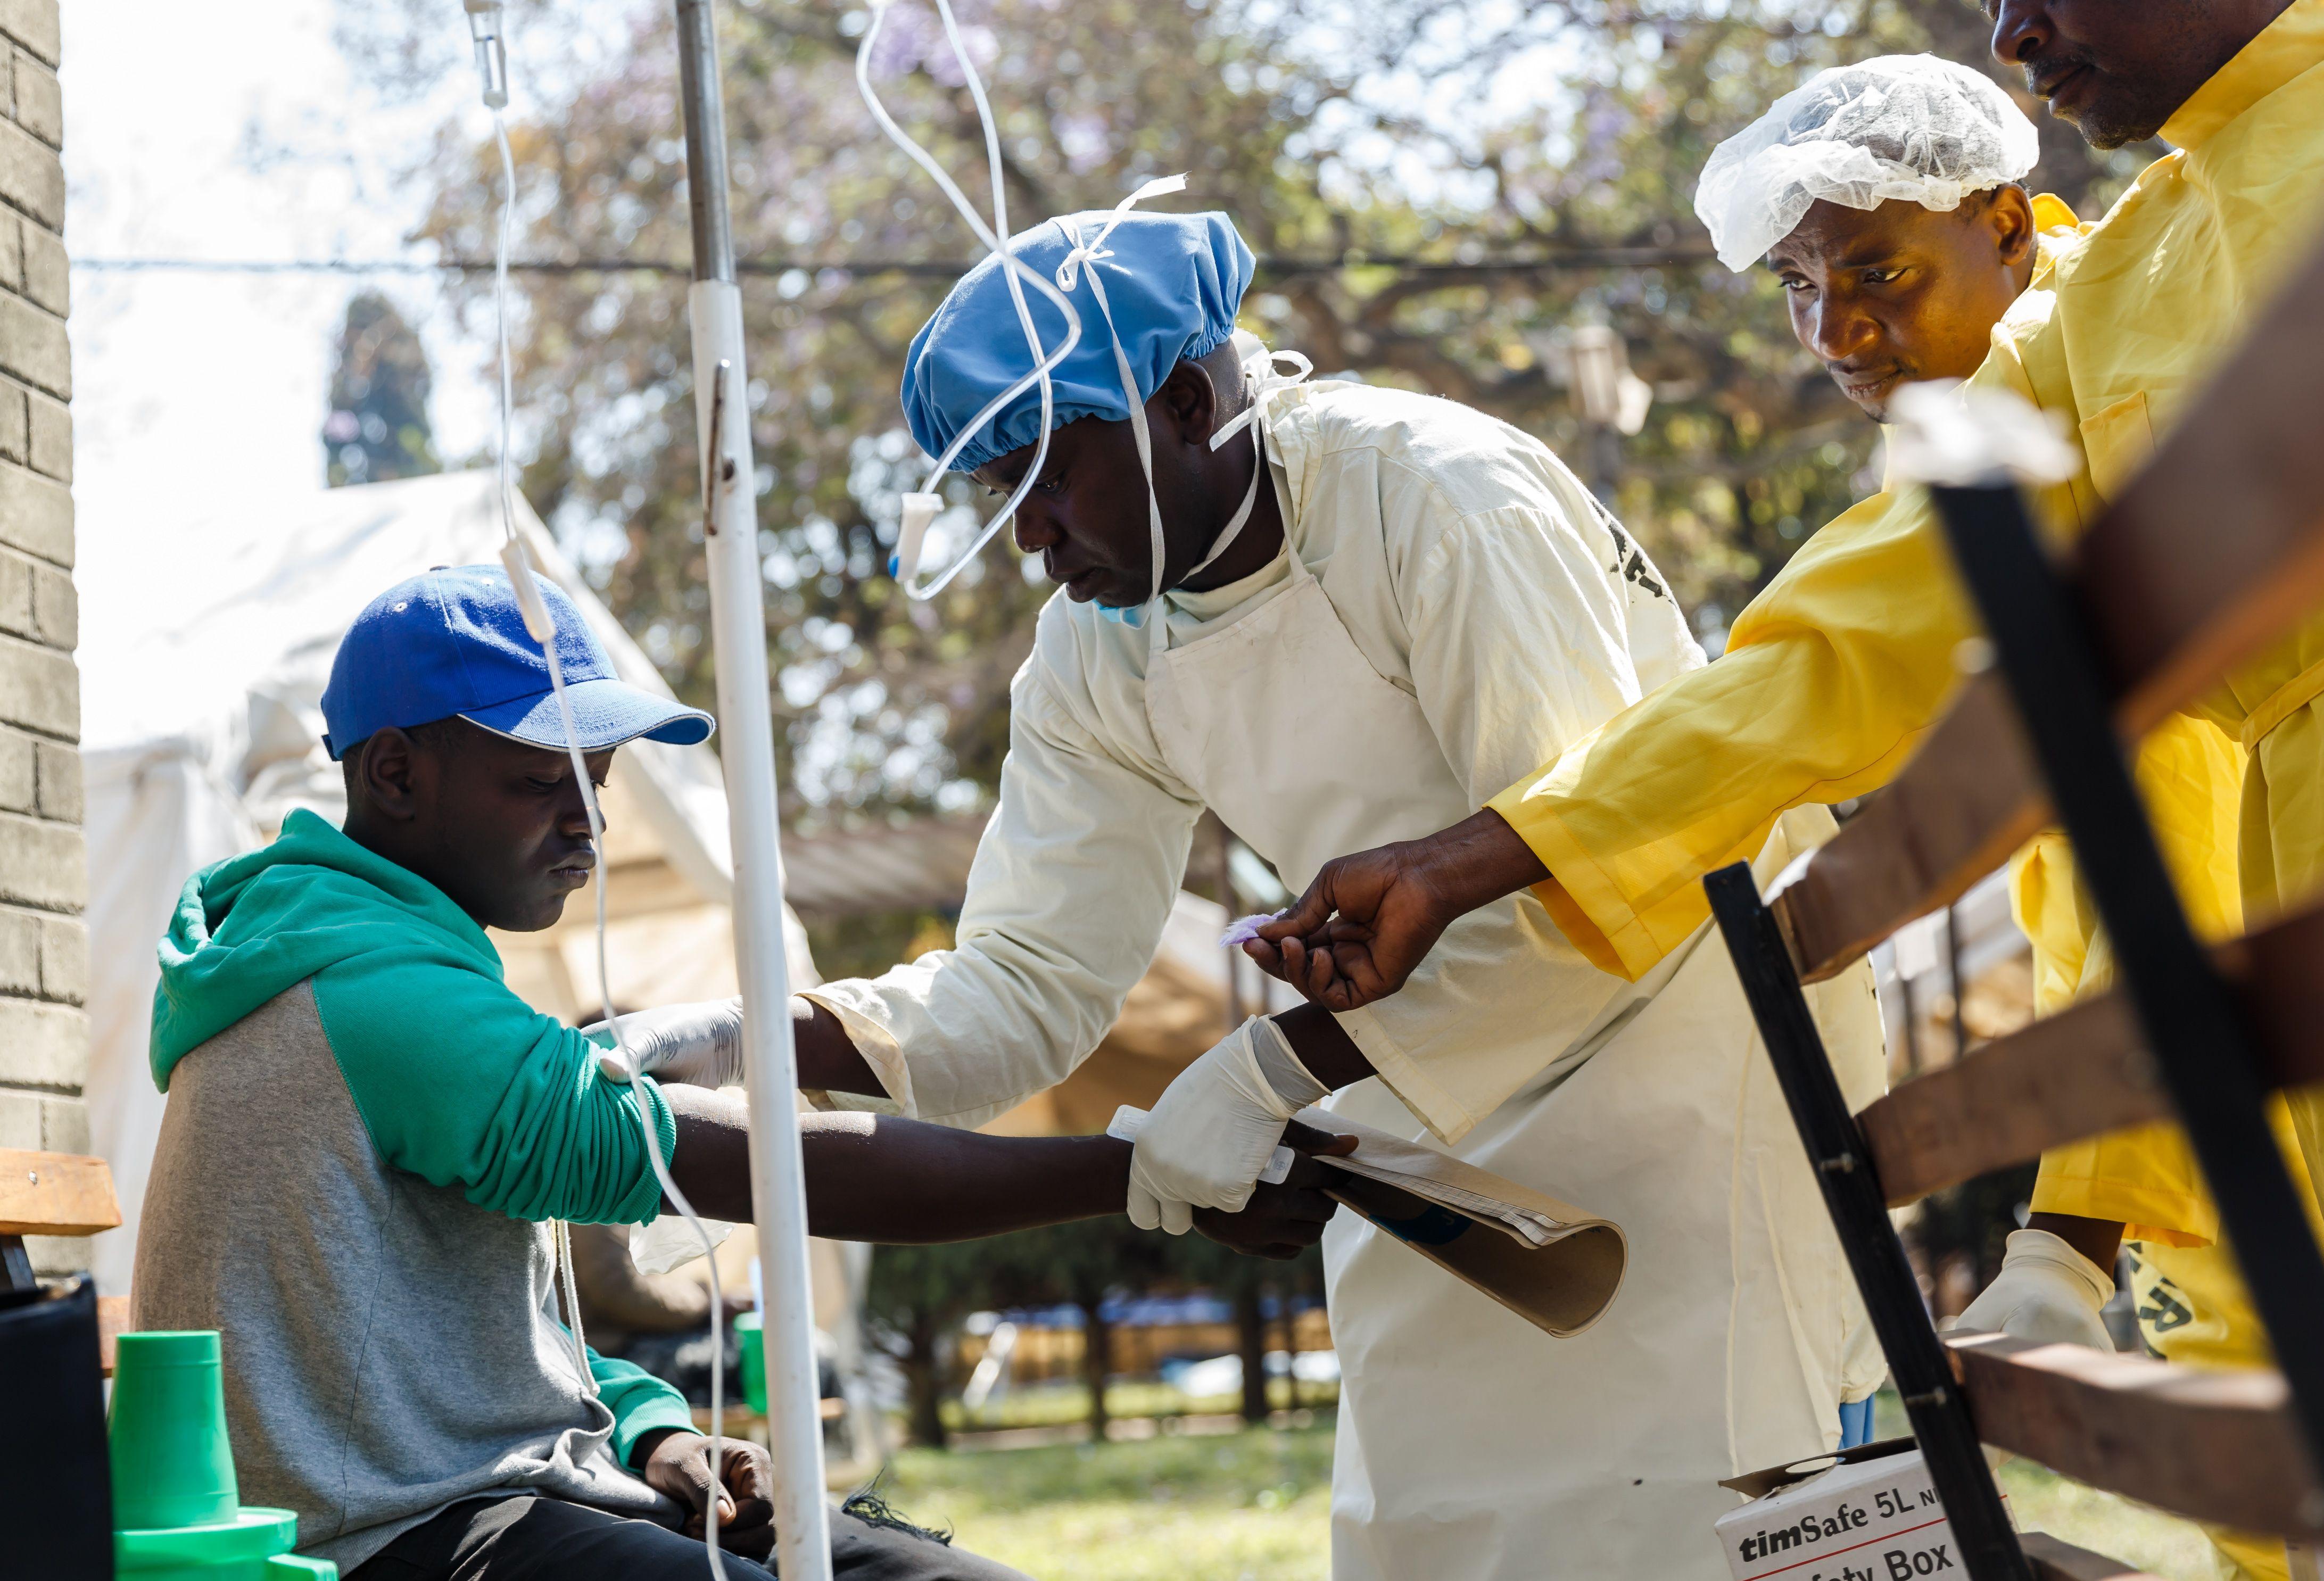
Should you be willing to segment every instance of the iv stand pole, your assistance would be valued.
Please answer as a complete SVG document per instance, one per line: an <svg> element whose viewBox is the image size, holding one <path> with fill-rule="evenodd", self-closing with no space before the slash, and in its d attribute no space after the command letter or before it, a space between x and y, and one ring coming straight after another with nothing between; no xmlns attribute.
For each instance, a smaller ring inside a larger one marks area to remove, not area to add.
<svg viewBox="0 0 2324 1581"><path fill-rule="evenodd" d="M688 295L698 431L703 436L706 535L723 762L733 853L733 915L746 1034L752 1196L762 1280L769 1434L775 1477L778 1570L786 1581L828 1581L832 1574L809 1274L807 1218L784 931L776 777L741 304L734 273L720 75L711 0L676 0L695 277Z"/></svg>

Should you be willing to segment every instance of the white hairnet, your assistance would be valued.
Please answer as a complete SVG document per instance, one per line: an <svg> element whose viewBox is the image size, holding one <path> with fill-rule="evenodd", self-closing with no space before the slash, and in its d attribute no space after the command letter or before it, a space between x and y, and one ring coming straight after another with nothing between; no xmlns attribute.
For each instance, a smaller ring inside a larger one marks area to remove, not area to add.
<svg viewBox="0 0 2324 1581"><path fill-rule="evenodd" d="M2038 160L2038 135L2034 125L1994 81L1968 67L1924 54L1885 57L1823 71L1777 101L1755 124L1719 145L1704 169L1695 197L1696 212L1709 229L1720 260L1734 271L1745 271L1792 231L1814 201L1824 200L1867 211L1889 199L1912 199L1932 210L1950 211L1968 195L2024 178Z"/></svg>

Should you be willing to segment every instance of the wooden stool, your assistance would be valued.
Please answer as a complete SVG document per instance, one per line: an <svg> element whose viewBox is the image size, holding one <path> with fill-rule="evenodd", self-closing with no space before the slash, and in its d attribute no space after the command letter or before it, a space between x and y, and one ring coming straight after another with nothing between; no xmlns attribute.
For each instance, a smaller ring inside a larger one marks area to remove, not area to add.
<svg viewBox="0 0 2324 1581"><path fill-rule="evenodd" d="M31 1289L35 1282L23 1236L85 1236L119 1227L122 1221L107 1163L99 1157L0 1148L0 1291ZM125 1294L97 1297L103 1371L109 1376L114 1366L115 1337L127 1324L129 1302Z"/></svg>

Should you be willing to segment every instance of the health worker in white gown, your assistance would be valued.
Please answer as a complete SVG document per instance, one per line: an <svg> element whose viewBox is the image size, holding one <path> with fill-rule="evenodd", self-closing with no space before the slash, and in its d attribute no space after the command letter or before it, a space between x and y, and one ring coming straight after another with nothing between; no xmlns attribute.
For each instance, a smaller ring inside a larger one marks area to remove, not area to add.
<svg viewBox="0 0 2324 1581"><path fill-rule="evenodd" d="M1072 295L1086 333L1055 372L1048 445L1038 388L987 409L1033 366L1025 331L993 260L964 276L911 345L902 399L916 439L937 455L975 423L957 466L1006 494L1039 462L1013 536L1059 584L1012 689L1010 750L950 950L806 994L794 1007L803 1080L820 1100L973 1126L1066 1076L1098 1043L1152 957L1206 806L1298 889L1335 853L1434 831L1673 676L1704 662L1659 572L1545 446L1499 421L1440 399L1303 376L1233 329L1253 258L1225 216L1116 211L1055 219L1014 239L1019 256ZM1711 1580L1726 1573L1711 1522L1736 1503L1717 1479L1836 1446L1840 1405L1869 1395L1881 1365L1724 950L1702 934L1636 986L1587 965L1528 895L1463 918L1395 998L1341 1017L1311 1005L1240 1026L1173 1083L1139 1143L1129 1206L1140 1223L1183 1230L1192 1206L1240 1207L1291 1113L1309 1101L1454 1154L1619 1222L1632 1258L1623 1290L1593 1329L1554 1340L1348 1212L1326 1232L1329 1311L1343 1376L1334 1473L1333 1576L1403 1581ZM1808 990L1845 1089L1860 1105L1880 1084L1880 1033L1868 978L1860 971ZM1763 881L1831 830L1821 808L1788 814L1758 864ZM1065 339L1062 315L1026 292L1045 351Z"/></svg>

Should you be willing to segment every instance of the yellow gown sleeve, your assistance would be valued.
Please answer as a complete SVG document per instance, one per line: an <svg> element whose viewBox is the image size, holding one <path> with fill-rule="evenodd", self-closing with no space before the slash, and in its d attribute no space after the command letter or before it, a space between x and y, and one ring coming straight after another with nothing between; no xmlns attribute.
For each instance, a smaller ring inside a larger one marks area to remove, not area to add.
<svg viewBox="0 0 2324 1581"><path fill-rule="evenodd" d="M1670 683L1488 802L1535 850L1552 876L1534 891L1561 929L1595 965L1635 980L1694 932L1709 914L1700 882L1704 873L1756 852L1781 812L1806 802L1836 802L1882 786L1903 766L1956 686L1955 650L1975 628L1925 492L1913 487L1863 501L1817 532L1736 620L1724 657ZM2072 399L2046 292L2028 291L1995 331L1992 348L1972 381L2070 415ZM2044 492L2037 506L2051 531L2070 535L2089 518L2086 483Z"/></svg>
<svg viewBox="0 0 2324 1581"><path fill-rule="evenodd" d="M1662 687L1489 802L1534 850L1553 875L1535 891L1565 934L1599 967L1635 980L1692 933L1708 914L1700 881L1704 873L1757 852L1781 812L1805 802L1836 802L1882 784L1900 768L1956 682L1950 654L1972 629L1937 529L1919 494L1873 496L1823 528L1736 621L1726 656Z"/></svg>

